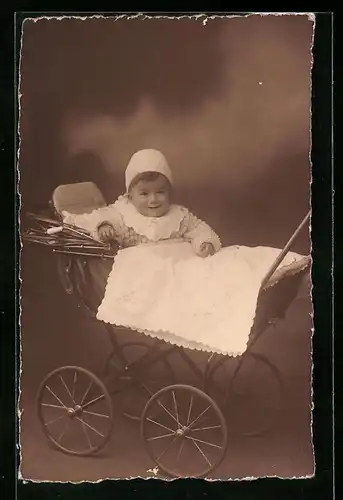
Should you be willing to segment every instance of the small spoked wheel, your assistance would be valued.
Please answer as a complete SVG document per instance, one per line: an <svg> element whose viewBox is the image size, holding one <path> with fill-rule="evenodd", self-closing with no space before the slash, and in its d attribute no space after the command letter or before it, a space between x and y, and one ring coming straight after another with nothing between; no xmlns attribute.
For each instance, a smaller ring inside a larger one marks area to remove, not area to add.
<svg viewBox="0 0 343 500"><path fill-rule="evenodd" d="M69 454L78 455L91 455L103 448L110 438L113 424L112 400L106 388L99 378L89 371L80 367L66 366L52 371L41 384L38 395L38 416L46 436L58 449Z"/></svg>
<svg viewBox="0 0 343 500"><path fill-rule="evenodd" d="M224 410L229 429L233 431L235 435L250 436L259 436L271 430L273 426L277 421L277 415L281 408L283 387L280 371L263 355L252 352L247 352L241 357L234 358L222 357L210 369L206 382L206 390L219 404Z"/></svg>
<svg viewBox="0 0 343 500"><path fill-rule="evenodd" d="M134 371L138 362L152 350L151 346L138 342L130 342L121 344L121 357L117 352L113 352L108 358L105 369L105 377L109 386L115 385L118 380L122 382L127 382L127 386L123 385L124 389L118 397L124 415L128 418L134 420L140 420L145 406L150 397L163 387L174 382L174 375L171 367L166 358L162 358L151 364L146 365L143 370Z"/></svg>
<svg viewBox="0 0 343 500"><path fill-rule="evenodd" d="M205 393L196 387L178 384L165 387L152 396L144 410L141 422L141 432L147 451L157 468L169 476L174 478L189 477L204 477L219 466L225 455L227 447L227 428L222 412L214 401Z"/></svg>

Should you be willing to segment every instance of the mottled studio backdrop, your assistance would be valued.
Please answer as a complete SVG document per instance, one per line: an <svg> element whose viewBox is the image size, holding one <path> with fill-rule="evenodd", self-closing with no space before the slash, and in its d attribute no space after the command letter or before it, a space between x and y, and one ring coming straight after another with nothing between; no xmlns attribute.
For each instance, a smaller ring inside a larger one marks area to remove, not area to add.
<svg viewBox="0 0 343 500"><path fill-rule="evenodd" d="M94 179L110 202L124 189L123 172L130 157L138 148L160 148L169 160L176 179L178 200L212 224L226 243L283 245L307 211L309 202L310 160L311 47L314 23L306 16L257 16L211 20L204 26L200 20L188 19L174 20L76 19L25 21L21 63L20 186L24 210L45 206L56 184ZM308 251L307 231L296 246L299 251Z"/></svg>
<svg viewBox="0 0 343 500"><path fill-rule="evenodd" d="M159 148L165 153L175 174L177 200L213 226L225 244L267 245L282 247L309 209L310 197L311 48L314 26L308 16L257 16L209 20L204 27L201 20L187 19L178 20L50 19L24 22L20 68L20 188L23 210L46 210L53 190L58 184L90 180L98 184L108 201L113 201L124 190L124 170L131 155L140 148ZM64 291L58 279L55 254L41 247L25 245L21 257L21 345L22 349L21 402L22 416L21 421L22 473L25 478L59 481L144 476L151 466L137 428L121 418L116 406L113 438L101 458L87 460L54 452L45 439L37 417L36 400L39 385L48 372L62 365L80 365L101 375L111 347L100 322L92 322ZM284 410L277 423L278 432L262 440L240 440L232 444L218 477L304 476L313 472L313 457L311 441L311 305L305 288L285 319L256 346L279 368L285 383ZM307 253L309 249L309 234L305 229L294 247L295 251ZM182 359L174 358L173 369L184 384Z"/></svg>

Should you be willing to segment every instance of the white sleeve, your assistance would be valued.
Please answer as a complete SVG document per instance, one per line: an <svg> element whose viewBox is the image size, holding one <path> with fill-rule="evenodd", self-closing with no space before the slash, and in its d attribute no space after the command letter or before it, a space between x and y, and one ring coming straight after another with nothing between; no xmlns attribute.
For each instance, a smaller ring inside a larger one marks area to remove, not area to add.
<svg viewBox="0 0 343 500"><path fill-rule="evenodd" d="M203 243L211 243L217 253L221 247L221 242L219 237L211 227L206 223L199 219L191 213L188 210L184 220L184 230L183 237L191 242L195 251L198 252L200 248Z"/></svg>

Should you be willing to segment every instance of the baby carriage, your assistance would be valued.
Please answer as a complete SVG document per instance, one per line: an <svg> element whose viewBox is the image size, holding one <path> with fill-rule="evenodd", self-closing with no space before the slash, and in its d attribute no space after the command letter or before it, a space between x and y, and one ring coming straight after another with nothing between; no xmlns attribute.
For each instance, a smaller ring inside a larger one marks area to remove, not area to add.
<svg viewBox="0 0 343 500"><path fill-rule="evenodd" d="M282 400L282 379L278 370L267 357L254 351L253 347L262 334L279 319L283 318L310 267L311 261L309 256L287 266L279 267L299 233L309 220L309 212L281 252L262 282L258 299L256 315L246 351L236 358L210 353L202 368L193 358L190 350L158 340L152 342L131 340L128 334L121 342L114 326L101 322L111 339L112 351L105 363L104 373L99 376L80 366L62 366L49 373L41 383L37 398L38 416L46 436L60 451L76 455L92 455L102 449L111 437L114 421L114 406L120 401L122 413L128 418L139 422L142 440L151 459L156 466L155 471L160 471L170 477L206 477L220 465L227 451L230 432L253 436L267 432L275 423ZM23 241L47 246L56 254L59 277L66 292L74 296L87 313L94 318L105 289L108 275L119 247L95 241L86 231L62 223L62 211L85 213L106 205L104 198L95 184L86 182L60 186L54 191L51 204L54 217L48 218L28 213L31 227L23 233ZM199 381L196 385L176 383L176 377L169 359L171 354L176 352L185 361ZM246 403L253 400L253 410L247 410Z"/></svg>

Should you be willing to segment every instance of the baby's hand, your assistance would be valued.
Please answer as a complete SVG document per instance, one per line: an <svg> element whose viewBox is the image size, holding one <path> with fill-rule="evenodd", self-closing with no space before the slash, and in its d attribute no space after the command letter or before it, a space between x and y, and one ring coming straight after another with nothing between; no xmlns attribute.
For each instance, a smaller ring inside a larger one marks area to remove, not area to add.
<svg viewBox="0 0 343 500"><path fill-rule="evenodd" d="M211 255L211 256L215 254L215 249L212 243L206 243L206 242L201 245L199 250L197 253L198 256L205 258Z"/></svg>
<svg viewBox="0 0 343 500"><path fill-rule="evenodd" d="M100 225L98 229L98 233L100 240L104 242L108 242L115 239L115 230L111 224L107 223L104 223Z"/></svg>

